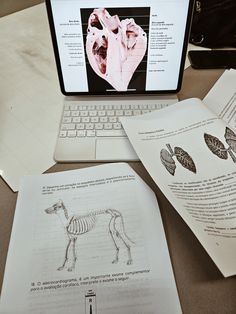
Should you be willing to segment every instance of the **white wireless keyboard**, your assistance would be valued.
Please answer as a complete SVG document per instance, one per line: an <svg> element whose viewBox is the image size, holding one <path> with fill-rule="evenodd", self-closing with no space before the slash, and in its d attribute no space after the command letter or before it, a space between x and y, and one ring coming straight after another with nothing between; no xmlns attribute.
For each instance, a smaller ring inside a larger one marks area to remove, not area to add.
<svg viewBox="0 0 236 314"><path fill-rule="evenodd" d="M71 103L73 104L65 104L60 128L59 137L63 138L68 137L125 137L126 135L119 120L119 117L126 116L134 116L150 112L154 110L160 109L168 105L166 103L160 104L127 104L123 105L119 104L111 105L85 105L77 104Z"/></svg>

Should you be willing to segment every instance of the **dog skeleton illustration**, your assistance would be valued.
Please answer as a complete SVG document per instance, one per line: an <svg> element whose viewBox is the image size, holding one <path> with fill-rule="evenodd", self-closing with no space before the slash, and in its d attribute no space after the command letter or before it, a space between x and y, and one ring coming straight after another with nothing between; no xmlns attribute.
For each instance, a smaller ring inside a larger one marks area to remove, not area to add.
<svg viewBox="0 0 236 314"><path fill-rule="evenodd" d="M118 238L123 243L127 250L128 257L127 264L128 265L132 264L131 249L130 242L134 243L127 235L124 228L124 222L122 214L117 210L113 209L109 209L94 211L82 216L76 215L69 217L68 212L63 202L60 200L50 207L44 210L48 214L57 214L59 217L64 227L69 240L66 248L64 261L61 267L57 268L62 271L65 267L68 260L68 255L71 244L72 244L72 248L73 260L72 265L68 269L68 271L72 271L75 267L76 261L77 260L76 253L75 244L78 236L88 232L92 230L95 226L98 214L99 215L107 214L111 216L108 227L110 236L115 247L116 253L115 258L111 263L118 263L119 259L119 253ZM117 222L120 222L120 226L121 232L117 229Z"/></svg>

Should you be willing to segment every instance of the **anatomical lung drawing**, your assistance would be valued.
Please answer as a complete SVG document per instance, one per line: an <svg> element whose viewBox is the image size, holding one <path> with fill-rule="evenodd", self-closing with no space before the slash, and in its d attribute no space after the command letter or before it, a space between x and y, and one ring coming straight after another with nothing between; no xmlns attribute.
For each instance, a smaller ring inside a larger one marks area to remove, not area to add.
<svg viewBox="0 0 236 314"><path fill-rule="evenodd" d="M196 173L196 167L194 162L190 155L184 150L182 148L178 147L174 147L174 152L172 149L170 145L171 144L166 144L168 150L166 149L162 149L160 153L160 158L162 163L170 174L173 175L175 174L176 165L175 161L173 157L176 157L177 161L185 168L194 173Z"/></svg>
<svg viewBox="0 0 236 314"><path fill-rule="evenodd" d="M109 83L110 88L119 91L127 91L129 84L146 53L147 47L147 34L141 26L136 21L136 15L134 18L126 16L130 13L129 9L122 8L116 9L97 8L92 11L88 17L85 41L85 48L88 62L93 71L102 79ZM86 13L85 9L81 9L81 16ZM149 21L149 14L148 16L145 22ZM145 9L149 11L149 8L143 8ZM136 12L139 8L135 8ZM141 87L137 86L138 90Z"/></svg>
<svg viewBox="0 0 236 314"><path fill-rule="evenodd" d="M224 136L225 138L226 143L229 145L227 149L224 144L216 137L212 135L205 133L204 135L204 139L206 144L212 153L216 155L218 157L222 159L228 159L228 154L232 159L235 164L236 160L236 157L234 153L236 153L236 135L230 128L226 127Z"/></svg>

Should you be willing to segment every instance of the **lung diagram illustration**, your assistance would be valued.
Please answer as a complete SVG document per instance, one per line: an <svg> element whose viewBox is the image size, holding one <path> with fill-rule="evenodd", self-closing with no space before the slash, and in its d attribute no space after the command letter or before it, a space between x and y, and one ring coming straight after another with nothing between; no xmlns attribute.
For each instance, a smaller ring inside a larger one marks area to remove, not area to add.
<svg viewBox="0 0 236 314"><path fill-rule="evenodd" d="M173 157L176 157L177 161L185 168L194 173L196 173L196 167L194 162L190 155L184 150L182 148L178 147L174 147L174 152L173 150L170 145L171 144L166 144L166 145L168 149L162 149L160 153L160 158L162 163L170 174L174 176L176 168L176 163Z"/></svg>
<svg viewBox="0 0 236 314"><path fill-rule="evenodd" d="M105 8L99 8L93 10L89 17L86 40L86 51L89 63L96 74L108 82L112 87L118 91L126 91L129 83L135 71L145 54L147 47L147 36L143 29L134 22L136 21L132 18L127 18L123 20L119 19L118 15L111 16Z"/></svg>
<svg viewBox="0 0 236 314"><path fill-rule="evenodd" d="M102 210L92 211L85 215L75 215L69 216L68 211L61 199L50 207L44 210L48 214L56 214L60 219L66 232L68 239L68 243L65 251L65 255L63 263L57 270L63 270L68 262L69 251L72 246L72 254L73 258L72 265L68 267L68 271L72 271L75 267L76 261L77 260L76 253L76 248L75 246L77 238L81 235L87 233L92 230L96 226L97 216L102 215L109 215L110 217L108 225L109 230L109 234L115 249L115 258L111 263L118 263L119 259L119 243L123 243L127 251L128 256L127 265L132 265L131 247L131 243L135 243L127 236L124 225L124 220L122 214L118 210L112 209L106 209Z"/></svg>
<svg viewBox="0 0 236 314"><path fill-rule="evenodd" d="M212 153L216 155L218 157L222 159L228 159L228 155L231 157L234 163L236 162L236 157L234 153L236 153L236 135L230 128L226 127L224 136L225 138L226 143L229 145L227 149L224 144L216 137L212 135L205 133L204 135L204 139L206 144Z"/></svg>

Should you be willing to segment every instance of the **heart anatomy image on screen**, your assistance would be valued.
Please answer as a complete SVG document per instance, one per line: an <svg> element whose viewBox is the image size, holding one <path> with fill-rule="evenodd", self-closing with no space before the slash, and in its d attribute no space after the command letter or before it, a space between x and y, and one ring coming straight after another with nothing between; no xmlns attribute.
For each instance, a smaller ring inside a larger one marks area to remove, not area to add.
<svg viewBox="0 0 236 314"><path fill-rule="evenodd" d="M128 18L122 14L121 19L117 14L111 15L106 8L97 8L92 11L88 18L88 22L86 40L86 52L89 64L95 73L110 84L116 91L127 91L130 82L137 68L144 57L147 49L147 35L140 25L136 23L134 18Z"/></svg>

